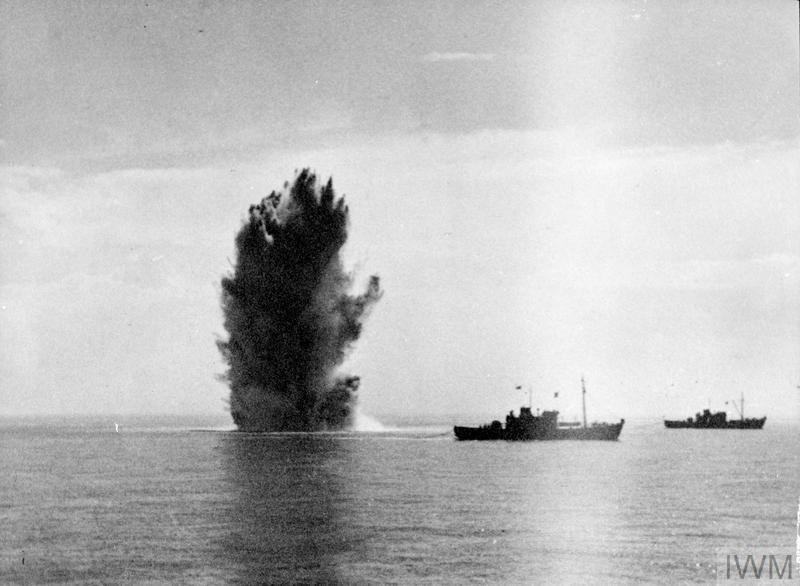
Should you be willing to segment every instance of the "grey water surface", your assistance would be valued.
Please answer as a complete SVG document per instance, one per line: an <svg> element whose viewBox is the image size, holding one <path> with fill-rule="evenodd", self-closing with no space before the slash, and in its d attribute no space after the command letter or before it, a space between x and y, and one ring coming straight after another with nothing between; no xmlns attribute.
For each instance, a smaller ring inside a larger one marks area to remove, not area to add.
<svg viewBox="0 0 800 586"><path fill-rule="evenodd" d="M156 583L215 584L238 583L647 583L714 582L722 551L738 543L754 543L794 554L800 478L800 430L795 424L768 421L764 430L666 430L658 421L627 423L619 442L455 442L448 423L367 433L250 434L212 429L202 421L163 417L122 422L117 429L109 418L0 419L0 583Z"/></svg>

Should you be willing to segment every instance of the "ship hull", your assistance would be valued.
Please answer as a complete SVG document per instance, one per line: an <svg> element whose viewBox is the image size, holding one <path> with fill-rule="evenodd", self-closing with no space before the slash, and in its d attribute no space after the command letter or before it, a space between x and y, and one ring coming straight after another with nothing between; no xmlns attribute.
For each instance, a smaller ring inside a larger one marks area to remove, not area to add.
<svg viewBox="0 0 800 586"><path fill-rule="evenodd" d="M484 426L480 427L474 427L454 426L454 432L457 439L463 441L478 441L499 440L504 439L503 436L502 429L498 431L489 427Z"/></svg>
<svg viewBox="0 0 800 586"><path fill-rule="evenodd" d="M470 427L454 426L455 438L461 441L480 441L495 440L518 441L544 441L567 440L598 441L617 441L624 425L624 420L616 424L597 424L589 427L571 428L541 429L531 428L520 430L511 430L492 428L487 426L479 427Z"/></svg>
<svg viewBox="0 0 800 586"><path fill-rule="evenodd" d="M544 439L567 440L588 440L617 441L621 432L625 421L615 424L600 424L584 428L560 428L555 430L554 437Z"/></svg>
<svg viewBox="0 0 800 586"><path fill-rule="evenodd" d="M676 429L762 429L766 421L766 417L761 418L756 418L740 420L734 420L719 422L700 422L685 420L664 420L665 428Z"/></svg>

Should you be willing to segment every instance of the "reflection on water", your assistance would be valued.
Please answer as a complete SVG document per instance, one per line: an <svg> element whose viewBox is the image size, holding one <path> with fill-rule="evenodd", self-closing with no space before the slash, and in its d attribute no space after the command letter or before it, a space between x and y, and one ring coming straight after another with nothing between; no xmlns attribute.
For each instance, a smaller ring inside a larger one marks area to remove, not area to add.
<svg viewBox="0 0 800 586"><path fill-rule="evenodd" d="M794 497L785 489L798 474L793 468L754 467L739 470L737 486L729 482L724 473L786 435L780 430L756 436L730 435L671 435L659 428L632 430L623 442L463 443L418 434L266 435L228 434L221 439L225 473L232 499L232 518L220 552L222 565L234 566L237 582L352 582L383 581L452 583L479 579L491 583L565 582L570 583L645 582L666 575L676 580L713 580L717 549L734 536L757 535L779 546L794 527L794 517L780 512ZM758 512L759 519L747 520L745 511Z"/></svg>
<svg viewBox="0 0 800 586"><path fill-rule="evenodd" d="M336 557L353 547L347 537L343 519L337 510L336 503L341 501L341 469L348 464L348 443L330 435L292 434L252 434L231 433L220 436L226 479L230 484L232 504L228 535L223 538L220 552L222 565L233 567L242 582L339 582L336 571Z"/></svg>
<svg viewBox="0 0 800 586"><path fill-rule="evenodd" d="M133 584L166 582L195 584L256 583L617 583L713 581L719 550L733 543L757 543L794 552L800 464L800 435L795 427L774 425L758 433L692 430L682 434L657 426L627 427L621 442L454 442L451 436L416 430L380 433L290 434L199 433L184 427L130 430L116 434L106 421L103 426L0 426L0 584L53 582Z"/></svg>
<svg viewBox="0 0 800 586"><path fill-rule="evenodd" d="M619 483L627 475L623 463L614 456L624 447L618 443L464 444L447 439L404 434L393 436L275 434L264 435L232 433L220 437L222 459L232 506L226 535L221 542L218 565L233 568L234 582L302 582L349 583L362 580L439 581L449 582L479 578L492 582L524 582L531 576L579 579L612 577L620 572L613 555L621 543L614 533L625 505ZM609 461L620 469L587 473L594 464Z"/></svg>

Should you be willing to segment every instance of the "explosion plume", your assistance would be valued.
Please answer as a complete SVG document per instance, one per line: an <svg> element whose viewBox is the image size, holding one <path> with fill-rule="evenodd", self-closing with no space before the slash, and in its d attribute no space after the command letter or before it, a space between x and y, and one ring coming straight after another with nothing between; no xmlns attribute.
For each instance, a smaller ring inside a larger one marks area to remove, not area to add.
<svg viewBox="0 0 800 586"><path fill-rule="evenodd" d="M342 198L336 199L331 180L319 188L314 174L305 168L290 186L287 182L281 192L274 191L257 205L250 206L249 215L236 237L237 261L232 273L222 279L222 305L228 340L216 342L229 367L224 376L230 387L230 411L237 428L246 431L309 431L341 428L349 424L359 377L336 373L348 351L359 336L366 313L382 294L377 276L371 276L366 291L359 295L349 294L354 276L344 270L340 254L347 237L348 210Z"/></svg>

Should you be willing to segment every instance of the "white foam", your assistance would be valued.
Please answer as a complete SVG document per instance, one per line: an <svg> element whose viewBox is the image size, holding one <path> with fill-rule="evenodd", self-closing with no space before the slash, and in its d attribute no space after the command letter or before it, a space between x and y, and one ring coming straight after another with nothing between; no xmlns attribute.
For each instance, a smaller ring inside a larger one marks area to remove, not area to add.
<svg viewBox="0 0 800 586"><path fill-rule="evenodd" d="M375 418L365 413L358 407L355 408L352 430L360 432L383 432L389 430Z"/></svg>

